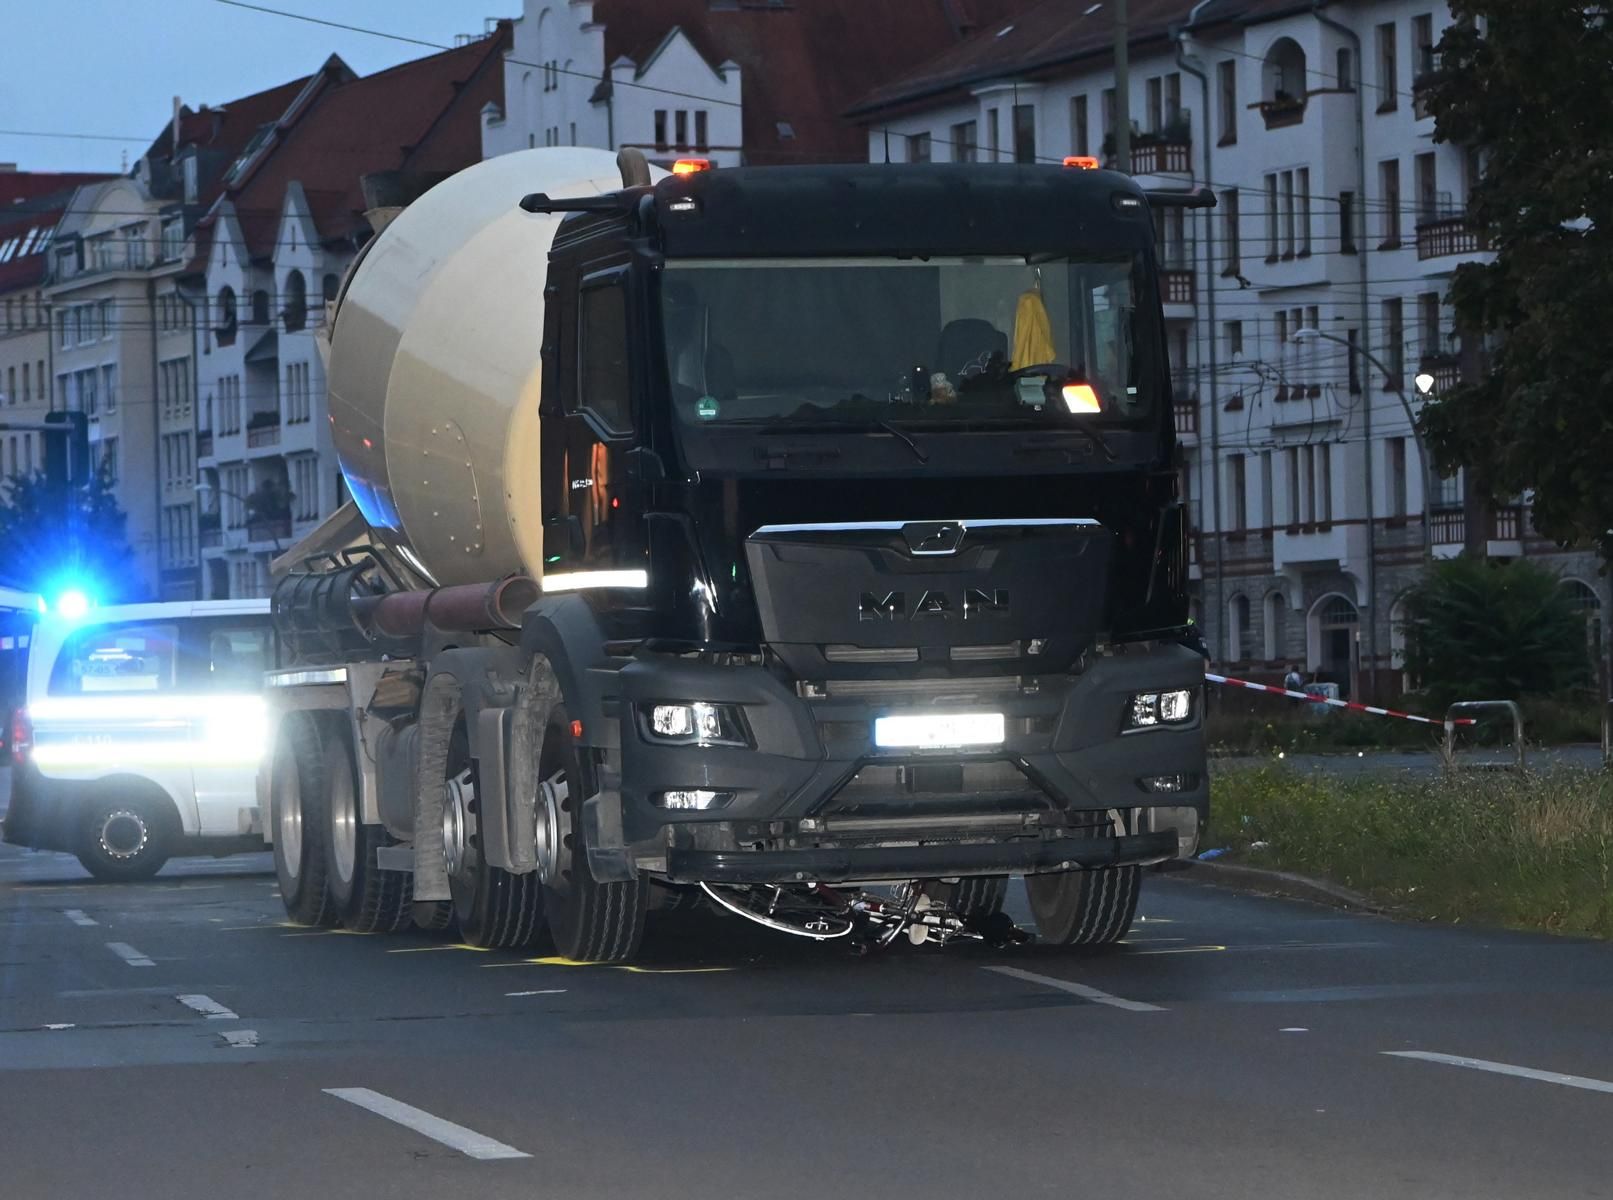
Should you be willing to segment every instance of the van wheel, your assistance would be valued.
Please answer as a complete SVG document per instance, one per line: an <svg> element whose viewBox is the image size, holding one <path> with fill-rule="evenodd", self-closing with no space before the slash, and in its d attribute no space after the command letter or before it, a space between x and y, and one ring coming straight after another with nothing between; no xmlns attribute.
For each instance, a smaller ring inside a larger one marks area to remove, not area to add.
<svg viewBox="0 0 1613 1200"><path fill-rule="evenodd" d="M393 932L412 920L411 879L406 873L380 870L375 852L392 841L383 828L363 823L360 809L357 770L350 730L344 727L331 728L325 742L322 774L326 787L325 815L327 820L326 857L327 879L333 908L345 928L362 933Z"/></svg>
<svg viewBox="0 0 1613 1200"><path fill-rule="evenodd" d="M269 820L273 835L273 857L282 900L290 921L311 927L335 924L336 914L329 893L324 845L325 833L322 738L312 718L302 714L291 714L282 721L276 741L270 781Z"/></svg>
<svg viewBox="0 0 1613 1200"><path fill-rule="evenodd" d="M1039 935L1046 941L1060 945L1111 945L1125 937L1133 923L1140 890L1140 870L1136 865L1025 876L1026 890Z"/></svg>
<svg viewBox="0 0 1613 1200"><path fill-rule="evenodd" d="M78 859L91 875L103 881L130 881L147 879L155 875L167 861L176 835L171 821L162 813L158 804L145 800L106 798L92 802L87 812Z"/></svg>
<svg viewBox="0 0 1613 1200"><path fill-rule="evenodd" d="M469 945L488 948L523 947L541 938L543 931L543 893L536 873L518 875L487 865L480 851L477 783L462 714L450 739L445 770L443 820L443 853L454 915L457 920L462 940Z"/></svg>
<svg viewBox="0 0 1613 1200"><path fill-rule="evenodd" d="M624 962L636 955L643 934L650 883L642 875L629 882L598 882L589 868L581 820L581 777L568 714L557 704L550 714L540 757L540 788L537 803L537 873L543 880L548 924L559 955L581 962Z"/></svg>

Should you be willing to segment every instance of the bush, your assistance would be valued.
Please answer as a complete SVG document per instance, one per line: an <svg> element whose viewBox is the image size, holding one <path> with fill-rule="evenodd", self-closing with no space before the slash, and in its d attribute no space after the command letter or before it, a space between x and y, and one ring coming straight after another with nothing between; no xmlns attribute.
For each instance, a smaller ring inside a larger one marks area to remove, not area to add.
<svg viewBox="0 0 1613 1200"><path fill-rule="evenodd" d="M1216 771L1206 846L1227 846L1244 861L1321 876L1364 892L1383 903L1433 918L1613 936L1613 774L1558 768L1545 773L1468 771L1446 776L1401 774L1349 777L1262 767Z"/></svg>

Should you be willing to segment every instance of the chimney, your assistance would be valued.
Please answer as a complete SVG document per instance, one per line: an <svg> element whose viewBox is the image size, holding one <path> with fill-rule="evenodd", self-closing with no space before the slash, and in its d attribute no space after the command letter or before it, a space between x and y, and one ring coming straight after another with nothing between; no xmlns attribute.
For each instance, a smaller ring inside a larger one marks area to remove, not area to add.
<svg viewBox="0 0 1613 1200"><path fill-rule="evenodd" d="M0 162L0 174L16 173L18 169L17 164L13 162Z"/></svg>
<svg viewBox="0 0 1613 1200"><path fill-rule="evenodd" d="M172 103L171 136L171 157L177 156L180 136L181 98L175 94Z"/></svg>

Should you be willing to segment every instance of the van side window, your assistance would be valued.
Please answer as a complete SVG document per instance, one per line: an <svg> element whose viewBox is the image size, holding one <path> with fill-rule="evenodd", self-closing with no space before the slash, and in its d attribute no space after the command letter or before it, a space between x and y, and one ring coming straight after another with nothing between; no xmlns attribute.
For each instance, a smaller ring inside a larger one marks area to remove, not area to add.
<svg viewBox="0 0 1613 1200"><path fill-rule="evenodd" d="M218 692L256 692L262 689L264 672L272 666L272 630L264 625L244 626L216 625L198 632L201 639L198 683L203 689Z"/></svg>
<svg viewBox="0 0 1613 1200"><path fill-rule="evenodd" d="M167 692L176 688L179 638L178 625L168 623L135 623L89 628L76 632L65 642L53 668L50 689L51 695L77 695Z"/></svg>
<svg viewBox="0 0 1613 1200"><path fill-rule="evenodd" d="M618 283L587 287L581 292L579 310L579 387L581 407L594 413L611 432L630 433L632 429L627 341L625 291Z"/></svg>

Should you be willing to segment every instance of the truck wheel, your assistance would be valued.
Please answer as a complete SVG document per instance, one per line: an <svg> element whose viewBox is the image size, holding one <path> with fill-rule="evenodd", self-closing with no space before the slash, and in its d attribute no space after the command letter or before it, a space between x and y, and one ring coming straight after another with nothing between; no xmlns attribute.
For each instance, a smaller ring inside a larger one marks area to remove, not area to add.
<svg viewBox="0 0 1613 1200"><path fill-rule="evenodd" d="M946 905L959 916L965 919L993 916L1001 911L1006 898L1007 876L965 877L951 887L950 895L945 896ZM908 903L913 885L911 881L899 884L892 888L892 899L896 904L904 906Z"/></svg>
<svg viewBox="0 0 1613 1200"><path fill-rule="evenodd" d="M1025 876L1030 907L1039 933L1043 940L1060 945L1110 945L1120 940L1129 932L1136 910L1140 888L1140 869L1134 865Z"/></svg>
<svg viewBox="0 0 1613 1200"><path fill-rule="evenodd" d="M334 924L336 915L328 892L325 852L324 786L320 776L324 763L319 730L310 716L292 713L280 724L271 771L269 821L274 835L273 855L282 901L291 922L318 927Z"/></svg>
<svg viewBox="0 0 1613 1200"><path fill-rule="evenodd" d="M162 812L160 804L143 798L134 800L106 797L93 800L86 811L78 860L93 877L105 881L131 881L147 879L155 875L167 861L177 832L172 826L176 823Z"/></svg>
<svg viewBox="0 0 1613 1200"><path fill-rule="evenodd" d="M412 907L413 922L417 928L429 932L440 932L452 927L456 915L451 901L414 901Z"/></svg>
<svg viewBox="0 0 1613 1200"><path fill-rule="evenodd" d="M543 934L543 891L535 872L518 875L488 865L481 856L478 832L478 803L474 765L468 752L468 738L462 715L451 737L447 755L443 820L443 852L453 911L464 943L485 948L527 947Z"/></svg>
<svg viewBox="0 0 1613 1200"><path fill-rule="evenodd" d="M322 772L326 784L325 811L327 822L326 855L327 877L332 904L344 928L361 933L394 932L412 919L411 878L406 873L381 870L376 861L376 850L392 841L382 827L363 824L359 801L357 769L350 730L332 727L325 741Z"/></svg>
<svg viewBox="0 0 1613 1200"><path fill-rule="evenodd" d="M543 880L548 925L558 953L571 960L586 962L624 962L636 955L644 928L650 882L640 875L632 881L603 883L595 879L589 867L580 816L582 796L575 782L581 778L569 717L563 706L556 705L550 715L540 756L540 787L537 802L537 873Z"/></svg>

